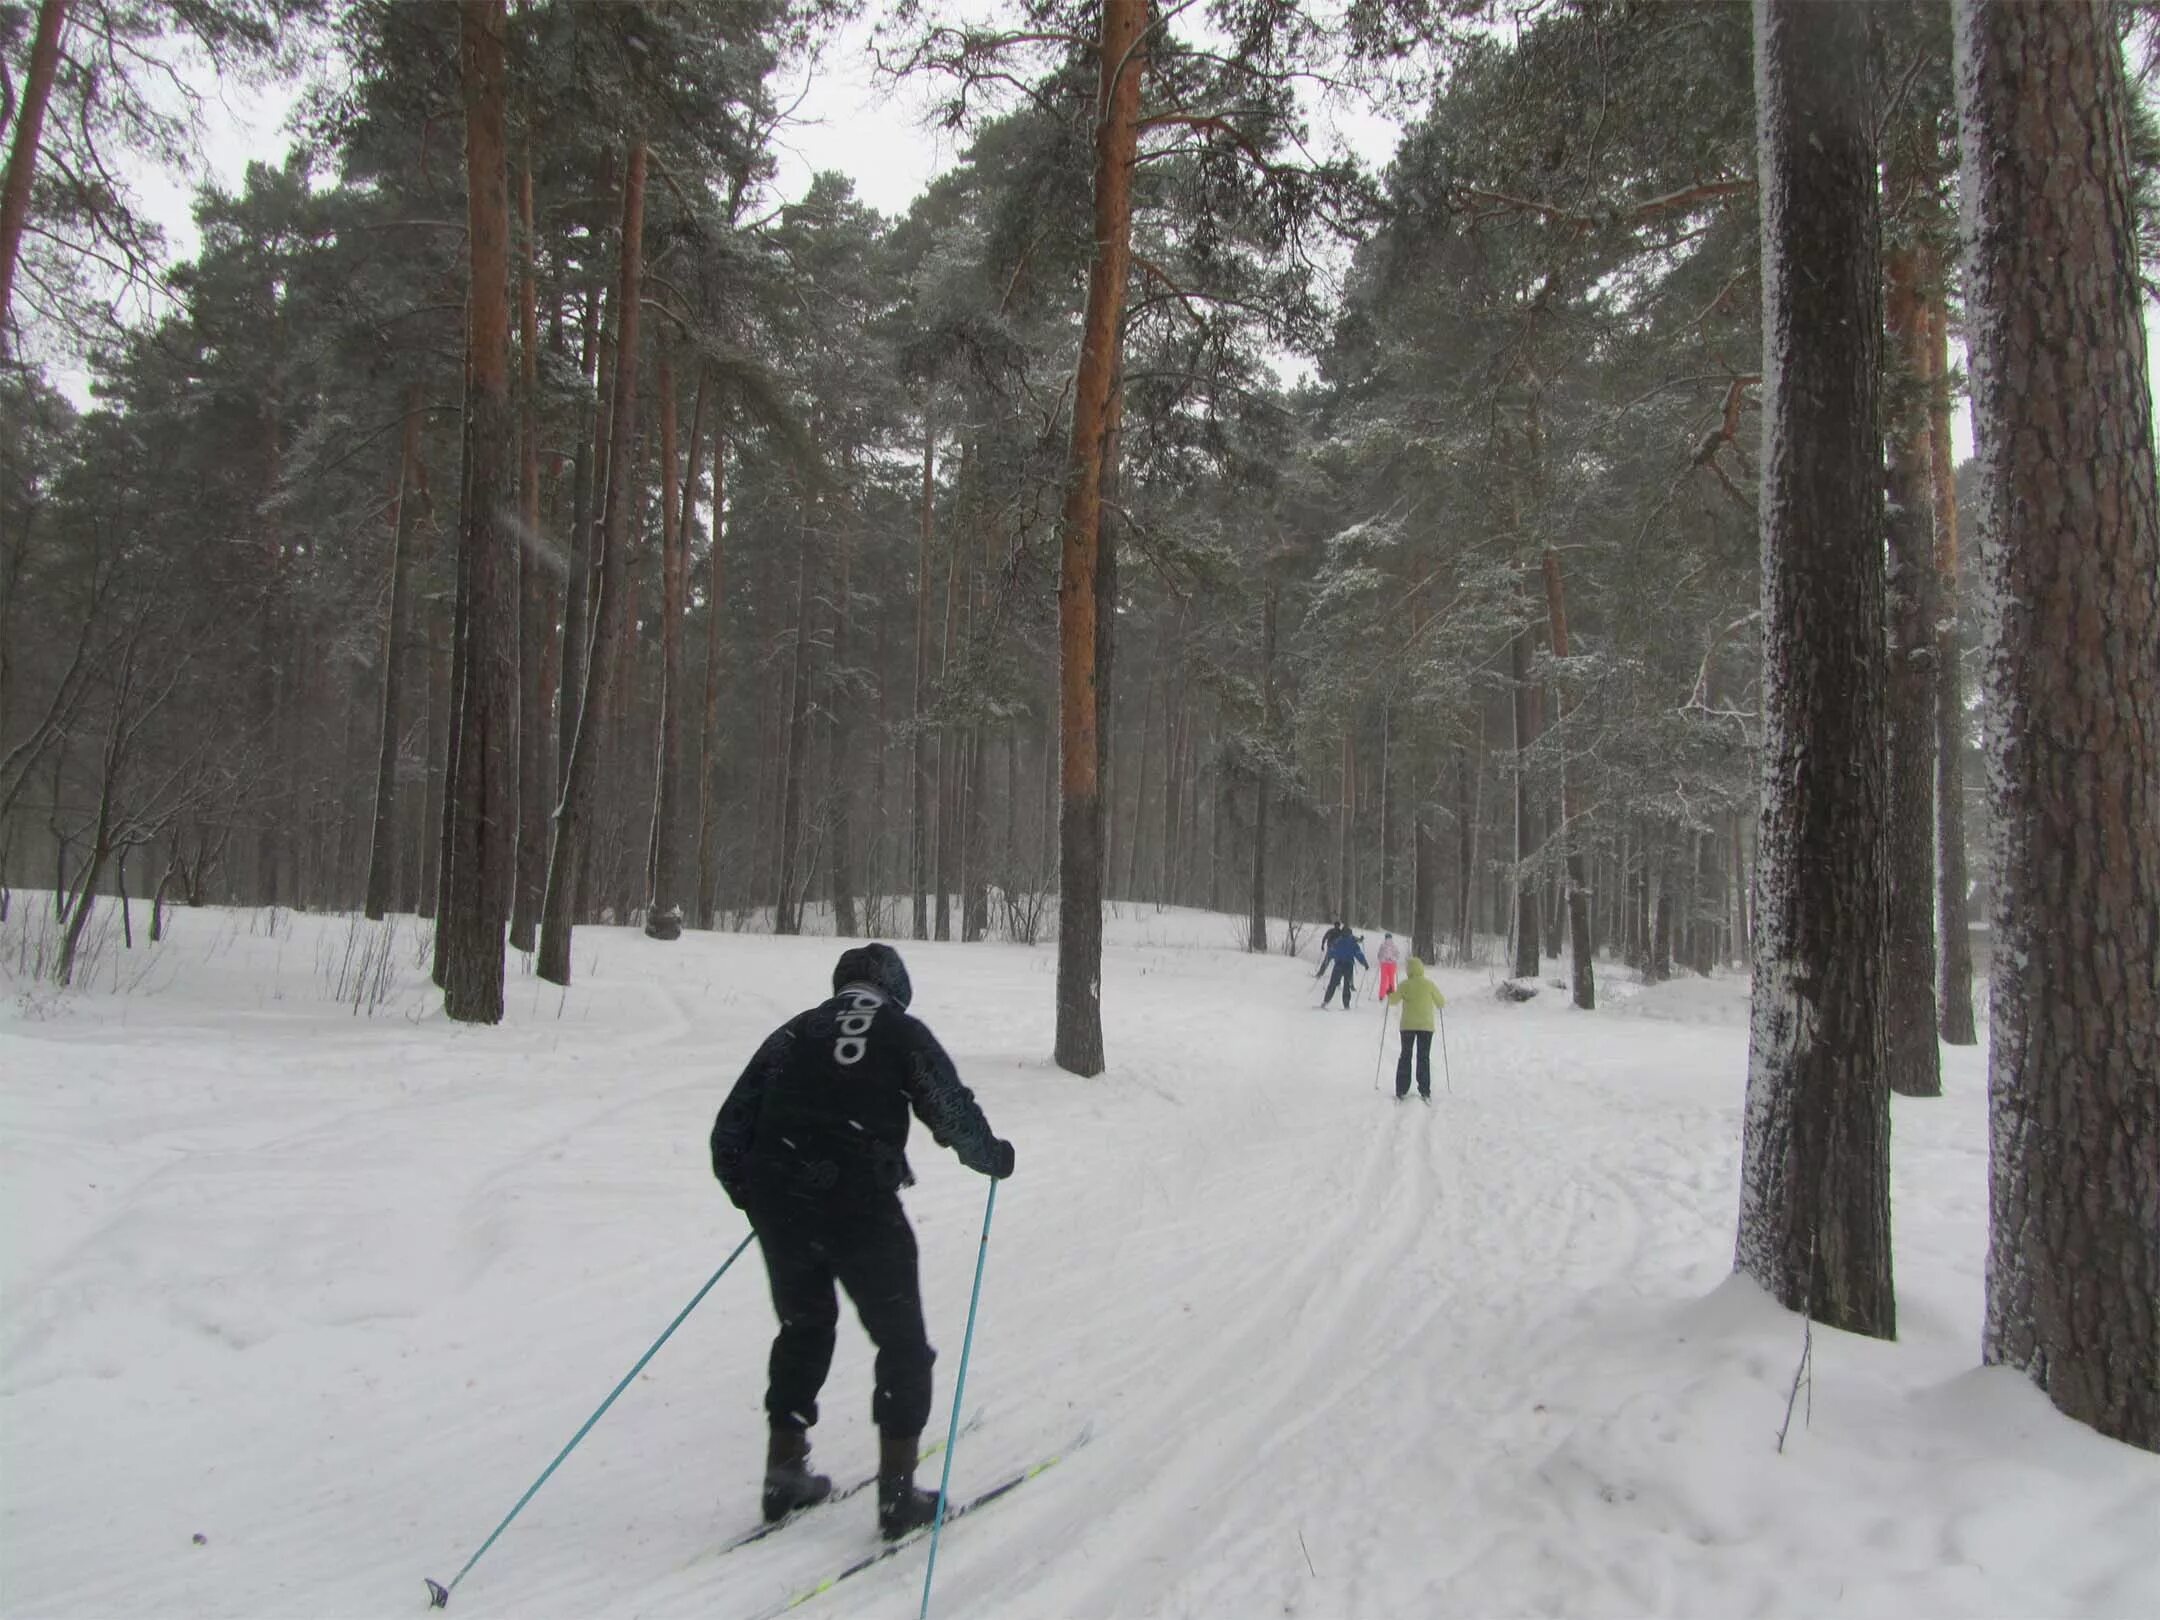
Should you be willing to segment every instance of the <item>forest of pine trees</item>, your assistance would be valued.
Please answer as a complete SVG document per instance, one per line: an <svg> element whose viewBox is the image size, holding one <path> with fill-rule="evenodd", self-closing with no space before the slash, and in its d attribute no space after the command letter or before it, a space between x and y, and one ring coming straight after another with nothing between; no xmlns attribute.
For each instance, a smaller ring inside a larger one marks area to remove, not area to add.
<svg viewBox="0 0 2160 1620"><path fill-rule="evenodd" d="M0 905L51 907L50 977L64 985L93 906L226 904L427 916L449 1015L492 1023L517 962L568 985L580 924L1017 941L1058 950L1058 1064L1101 1072L1100 915L1105 902L1225 912L1225 946L1289 950L1326 918L1403 933L1419 955L1558 984L1594 1010L1599 970L1644 978L1756 969L1739 1262L1790 1307L1890 1335L1889 1095L1939 1092L1936 1041L1995 1040L1997 1228L1986 1345L2103 1431L2160 1449L2160 550L2141 310L2156 162L2132 9L2005 0L1235 3L1011 0L964 28L909 6L877 20L879 63L938 101L957 155L902 215L877 213L840 173L779 187L788 95L848 8L821 0L0 0ZM195 198L200 250L172 264L124 178L131 164L190 161L189 75L303 84L289 147ZM1401 138L1376 170L1314 140L1320 99L1390 112ZM2067 1273L2139 1284L2097 1307ZM1955 464L1968 373L1978 457ZM1972 947L1993 906L1992 996Z"/></svg>

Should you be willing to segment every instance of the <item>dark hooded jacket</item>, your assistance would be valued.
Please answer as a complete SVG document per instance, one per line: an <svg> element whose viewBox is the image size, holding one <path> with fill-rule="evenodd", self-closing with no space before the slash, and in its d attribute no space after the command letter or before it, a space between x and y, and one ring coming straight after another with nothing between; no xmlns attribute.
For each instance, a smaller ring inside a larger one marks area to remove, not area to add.
<svg viewBox="0 0 2160 1620"><path fill-rule="evenodd" d="M785 1209L788 1200L836 1213L886 1203L915 1179L904 1155L911 1113L970 1168L995 1177L1011 1173L1012 1149L997 1138L949 1058L926 1026L905 1011L909 985L896 953L883 946L844 955L835 996L790 1020L761 1045L720 1109L711 1137L713 1170L733 1202L753 1215ZM881 950L890 966L870 955Z"/></svg>

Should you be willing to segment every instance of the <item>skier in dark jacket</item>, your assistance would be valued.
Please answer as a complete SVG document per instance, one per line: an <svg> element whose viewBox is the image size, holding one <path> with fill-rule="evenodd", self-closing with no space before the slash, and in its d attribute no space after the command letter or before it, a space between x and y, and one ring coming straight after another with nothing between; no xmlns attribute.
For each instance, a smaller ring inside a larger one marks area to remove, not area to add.
<svg viewBox="0 0 2160 1620"><path fill-rule="evenodd" d="M1342 991L1343 1010L1350 1010L1354 991L1354 966L1369 966L1355 935L1346 930L1331 943L1322 966L1332 965L1333 973L1323 997L1322 1007L1328 1006L1339 986Z"/></svg>
<svg viewBox="0 0 2160 1620"><path fill-rule="evenodd" d="M915 1239L897 1194L914 1180L904 1154L910 1111L969 1168L1000 1179L1012 1174L1015 1150L996 1135L935 1037L907 1011L912 987L898 953L882 943L844 951L834 969L834 997L790 1020L762 1044L719 1111L711 1139L713 1168L731 1200L749 1216L766 1262L779 1330L771 1348L766 1406L770 1434L761 1508L768 1522L826 1499L832 1483L808 1468L808 1438L832 1356L838 1312L834 1284L845 1288L877 1350L872 1414L880 1432L878 1511L881 1532L890 1540L931 1522L937 1496L913 1485L920 1437L931 1410L933 1357L923 1324Z"/></svg>

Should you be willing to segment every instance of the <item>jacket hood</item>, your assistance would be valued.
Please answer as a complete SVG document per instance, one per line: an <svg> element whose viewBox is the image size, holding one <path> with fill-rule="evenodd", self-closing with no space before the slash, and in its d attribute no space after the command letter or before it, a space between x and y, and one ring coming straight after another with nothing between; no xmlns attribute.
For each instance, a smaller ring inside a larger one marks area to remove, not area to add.
<svg viewBox="0 0 2160 1620"><path fill-rule="evenodd" d="M1414 956L1409 959L1407 966L1407 978L1422 980L1426 977L1424 964Z"/></svg>
<svg viewBox="0 0 2160 1620"><path fill-rule="evenodd" d="M905 1012L912 1000L912 988L908 973L898 952L885 943L873 943L843 951L835 966L832 981L835 994L852 982L864 984L881 991L896 1008Z"/></svg>

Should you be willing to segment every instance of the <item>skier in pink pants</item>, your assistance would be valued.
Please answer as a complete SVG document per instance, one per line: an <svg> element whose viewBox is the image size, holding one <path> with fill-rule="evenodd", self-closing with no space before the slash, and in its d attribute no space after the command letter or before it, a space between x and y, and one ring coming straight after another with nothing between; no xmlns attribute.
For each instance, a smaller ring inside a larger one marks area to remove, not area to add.
<svg viewBox="0 0 2160 1620"><path fill-rule="evenodd" d="M1378 973L1377 997L1384 1001L1395 988L1399 966L1402 960L1401 946L1394 939L1392 933L1386 933L1375 954Z"/></svg>

